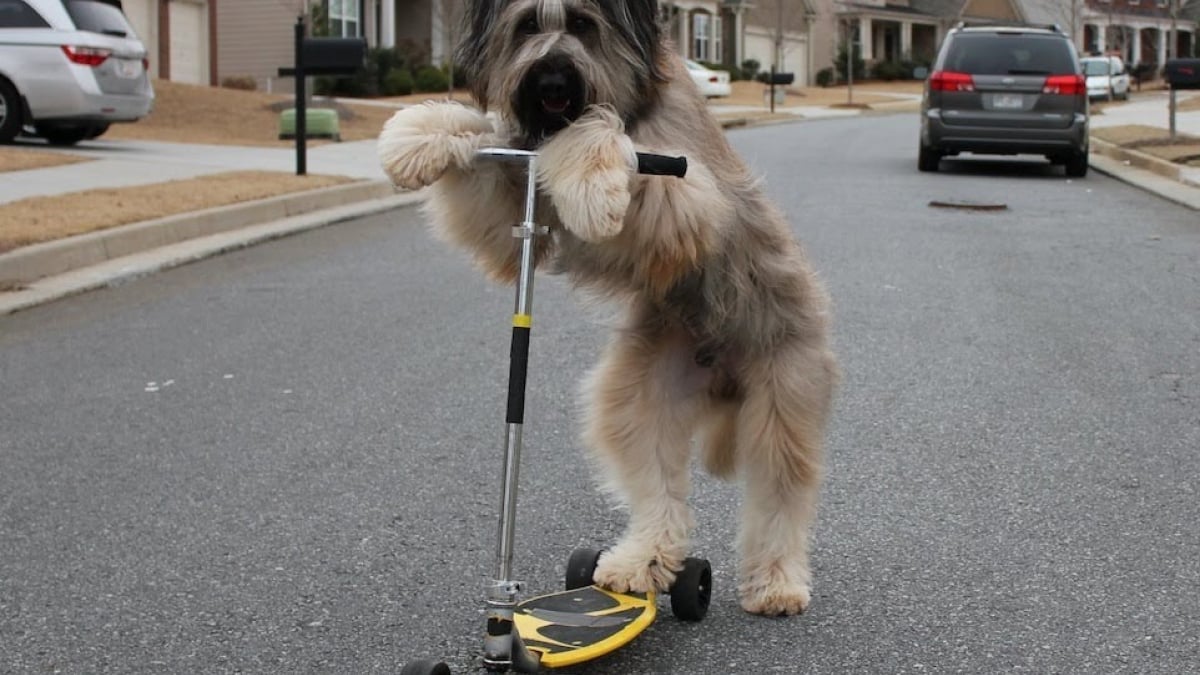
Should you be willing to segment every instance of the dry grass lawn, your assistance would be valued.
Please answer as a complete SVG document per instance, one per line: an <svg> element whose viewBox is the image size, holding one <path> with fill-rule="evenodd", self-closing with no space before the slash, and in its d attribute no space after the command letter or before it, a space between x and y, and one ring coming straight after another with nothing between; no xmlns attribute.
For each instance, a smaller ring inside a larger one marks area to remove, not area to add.
<svg viewBox="0 0 1200 675"><path fill-rule="evenodd" d="M29 198L0 205L0 253L31 244L182 213L351 182L351 178L331 176L301 176L271 172L231 172L191 179L143 186L111 189L100 189L54 196Z"/></svg>
<svg viewBox="0 0 1200 675"><path fill-rule="evenodd" d="M0 147L0 173L11 171L21 171L89 161L87 158L53 152L38 151L7 147Z"/></svg>
<svg viewBox="0 0 1200 675"><path fill-rule="evenodd" d="M279 109L291 106L292 96L183 84L155 79L156 100L153 113L136 123L113 125L103 138L148 140L207 144L282 147L293 145L294 141L278 140ZM395 111L390 108L363 104L341 106L339 113L339 130L343 141L375 139L384 123ZM310 145L330 142L313 139Z"/></svg>
<svg viewBox="0 0 1200 675"><path fill-rule="evenodd" d="M1173 162L1191 165L1200 165L1200 137L1191 136L1186 134L1177 134L1174 140L1170 138L1168 130L1162 128L1142 125L1123 125L1119 126L1091 129L1092 136L1124 147L1132 149Z"/></svg>

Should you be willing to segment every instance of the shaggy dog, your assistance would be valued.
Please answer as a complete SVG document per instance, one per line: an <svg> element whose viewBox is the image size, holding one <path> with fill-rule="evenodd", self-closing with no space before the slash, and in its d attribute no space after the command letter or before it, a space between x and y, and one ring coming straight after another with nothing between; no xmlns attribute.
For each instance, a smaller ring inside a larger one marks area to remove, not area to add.
<svg viewBox="0 0 1200 675"><path fill-rule="evenodd" d="M656 0L468 0L464 36L456 57L469 74L476 107L435 101L400 111L385 125L378 144L382 164L395 185L411 189L431 186L426 208L442 237L472 252L478 265L493 279L512 283L518 272L518 245L511 228L523 218L524 181L516 166L472 160L476 148L496 145L538 150L539 220L552 235L540 238L536 256L577 283L618 301L626 314L584 386L587 404L584 440L604 467L608 485L630 510L627 531L599 560L594 582L617 591L667 590L688 553L693 520L689 505L691 441L699 436L705 469L722 478L739 477L745 488L740 530L740 603L747 612L768 615L799 614L809 603L808 535L821 474L822 442L838 373L828 342L827 299L788 225L731 148L660 28ZM636 174L634 150L688 157L685 179Z"/></svg>

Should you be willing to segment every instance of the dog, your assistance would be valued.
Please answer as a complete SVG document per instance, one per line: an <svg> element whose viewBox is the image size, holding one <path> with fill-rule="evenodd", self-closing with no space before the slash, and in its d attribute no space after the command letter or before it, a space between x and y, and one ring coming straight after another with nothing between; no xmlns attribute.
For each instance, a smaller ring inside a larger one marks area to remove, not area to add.
<svg viewBox="0 0 1200 675"><path fill-rule="evenodd" d="M437 234L470 252L488 277L510 284L518 275L519 249L510 227L522 220L525 180L511 164L473 161L475 149L494 145L538 150L539 220L552 235L539 238L536 261L626 308L620 324L583 386L585 417L583 438L602 470L603 482L629 510L627 531L599 558L593 581L617 592L667 590L684 562L694 521L688 503L692 441L698 438L704 466L714 476L742 481L744 494L739 535L739 602L747 612L771 616L799 614L811 601L808 542L822 470L823 440L840 371L829 344L829 299L782 215L729 144L663 32L656 0L468 0L457 63L467 71L474 105L434 101L399 111L386 123L377 142L381 163L394 184L405 189L430 188L425 206ZM687 156L685 178L637 175L636 151Z"/></svg>

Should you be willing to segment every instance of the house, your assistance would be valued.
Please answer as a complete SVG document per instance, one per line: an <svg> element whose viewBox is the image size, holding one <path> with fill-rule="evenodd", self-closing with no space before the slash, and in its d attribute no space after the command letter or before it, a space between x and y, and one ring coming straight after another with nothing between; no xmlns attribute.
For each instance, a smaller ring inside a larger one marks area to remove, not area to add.
<svg viewBox="0 0 1200 675"><path fill-rule="evenodd" d="M149 54L150 70L153 77L194 84L215 84L218 69L216 64L217 24L215 20L216 0L119 0L112 3L121 6L134 30L145 45Z"/></svg>

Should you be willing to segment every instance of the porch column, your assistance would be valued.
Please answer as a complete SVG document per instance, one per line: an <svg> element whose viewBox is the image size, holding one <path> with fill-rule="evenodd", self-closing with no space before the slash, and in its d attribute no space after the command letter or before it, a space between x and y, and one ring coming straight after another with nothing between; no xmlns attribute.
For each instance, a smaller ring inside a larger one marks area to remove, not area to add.
<svg viewBox="0 0 1200 675"><path fill-rule="evenodd" d="M1099 54L1105 54L1107 49L1106 41L1107 27L1098 25L1095 27L1096 43L1096 49Z"/></svg>
<svg viewBox="0 0 1200 675"><path fill-rule="evenodd" d="M1136 26L1132 26L1132 43L1130 46L1131 51L1130 54L1129 61L1135 65L1140 64L1141 50L1141 28Z"/></svg>
<svg viewBox="0 0 1200 675"><path fill-rule="evenodd" d="M901 59L912 59L912 31L913 25L911 21L904 21L901 23L900 40L900 49Z"/></svg>
<svg viewBox="0 0 1200 675"><path fill-rule="evenodd" d="M1164 64L1167 58L1167 42L1168 32L1161 28L1156 28L1157 34L1157 62L1160 67Z"/></svg>
<svg viewBox="0 0 1200 675"><path fill-rule="evenodd" d="M734 41L735 61L734 65L739 68L745 59L744 54L744 21L743 17L744 11L740 5L734 12Z"/></svg>
<svg viewBox="0 0 1200 675"><path fill-rule="evenodd" d="M387 48L393 48L396 44L395 34L396 30L395 5L396 0L380 0L383 2L381 10L381 16L380 47Z"/></svg>
<svg viewBox="0 0 1200 675"><path fill-rule="evenodd" d="M678 49L681 56L685 58L689 58L691 54L690 49L690 28L689 23L690 17L690 13L681 7L678 11L679 41Z"/></svg>
<svg viewBox="0 0 1200 675"><path fill-rule="evenodd" d="M859 22L859 38L861 49L861 57L864 61L869 62L873 59L873 30L871 18L863 16Z"/></svg>

